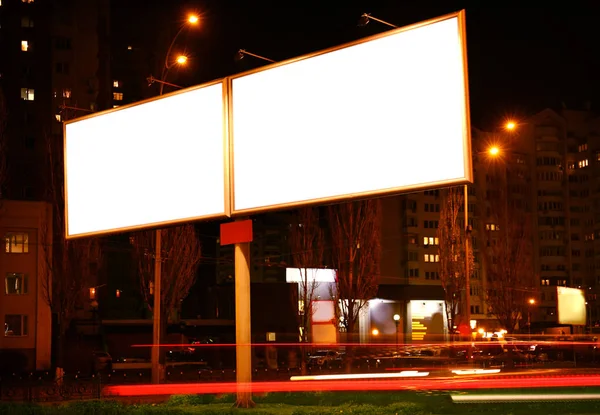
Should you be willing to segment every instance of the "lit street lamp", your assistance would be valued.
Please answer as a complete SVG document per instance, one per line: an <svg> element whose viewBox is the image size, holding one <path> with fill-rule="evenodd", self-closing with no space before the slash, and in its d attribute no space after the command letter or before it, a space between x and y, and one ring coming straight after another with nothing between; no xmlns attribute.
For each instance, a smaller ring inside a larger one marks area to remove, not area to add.
<svg viewBox="0 0 600 415"><path fill-rule="evenodd" d="M393 318L396 328L396 351L398 354L399 347L399 343L398 338L399 326L400 316L399 314L395 314L394 313Z"/></svg>
<svg viewBox="0 0 600 415"><path fill-rule="evenodd" d="M154 278L153 287L153 346L151 350L151 357L152 371L151 369L152 383L156 384L160 383L161 372L160 359L161 323L161 281L162 277L161 270L162 259L161 250L161 230L159 227L155 232ZM184 55L179 55L169 64L173 46L184 29L190 25L195 25L199 23L199 17L192 14L188 16L187 21L179 30L174 37L167 51L160 80L156 80L152 76L148 79L151 84L155 81L160 83L159 95L163 94L164 85L167 84L166 79L170 68L175 65L185 65L188 58Z"/></svg>
<svg viewBox="0 0 600 415"><path fill-rule="evenodd" d="M178 38L185 28L192 26L198 25L200 20L198 15L190 14L187 18L185 23L181 27L174 37L167 51L160 79L153 77L152 75L147 78L149 85L150 85L156 82L161 84L160 88L159 95L163 94L164 85L166 85L181 88L180 86L166 82L169 70L176 64L179 65L184 65L187 63L188 57L181 54L175 57L176 58L171 60L172 50Z"/></svg>
<svg viewBox="0 0 600 415"><path fill-rule="evenodd" d="M528 310L528 324L529 340L531 340L531 307L535 305L536 303L535 299L531 298L528 301L529 305Z"/></svg>
<svg viewBox="0 0 600 415"><path fill-rule="evenodd" d="M516 129L517 125L514 121L507 121L505 125L505 129L508 131L514 131Z"/></svg>
<svg viewBox="0 0 600 415"><path fill-rule="evenodd" d="M470 265L470 242L469 238L472 230L472 228L469 224L468 194L468 193L468 185L464 184L464 208L465 242L465 319L469 324L471 320L470 299L470 272L471 274ZM493 157L498 157L500 154L500 148L493 146L488 149L487 153Z"/></svg>

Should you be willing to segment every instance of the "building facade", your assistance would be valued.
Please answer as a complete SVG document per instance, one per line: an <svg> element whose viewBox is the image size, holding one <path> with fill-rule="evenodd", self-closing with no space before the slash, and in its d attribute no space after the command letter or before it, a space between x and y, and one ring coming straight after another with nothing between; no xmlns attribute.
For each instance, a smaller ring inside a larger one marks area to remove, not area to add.
<svg viewBox="0 0 600 415"><path fill-rule="evenodd" d="M24 367L28 370L49 370L51 362L51 334L52 321L51 312L47 299L47 288L51 282L48 267L52 250L46 248L44 234L52 233L52 213L51 206L44 202L10 201L4 200L0 209L0 230L4 239L4 248L0 253L0 272L3 282L3 287L0 293L0 318L3 323L3 332L0 338L0 368L11 369L10 365L14 365L16 370Z"/></svg>

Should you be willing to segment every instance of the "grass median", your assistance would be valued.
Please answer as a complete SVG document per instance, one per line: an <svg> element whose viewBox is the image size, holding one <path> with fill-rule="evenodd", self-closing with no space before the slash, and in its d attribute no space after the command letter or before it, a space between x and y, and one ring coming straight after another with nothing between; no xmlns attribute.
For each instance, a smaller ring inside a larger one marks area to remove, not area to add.
<svg viewBox="0 0 600 415"><path fill-rule="evenodd" d="M350 414L354 415L413 414L417 415L462 414L562 415L569 414L600 414L600 401L551 402L541 403L512 403L452 404L449 392L424 392L400 391L398 392L379 392L349 393L337 392L307 393L277 393L255 396L256 408L250 410L233 408L234 396L191 395L175 396L160 404L132 404L108 400L69 402L57 404L0 404L0 414L86 415L107 414L193 414L212 415L249 413L253 415L317 415ZM494 391L477 391L476 394L486 393L515 393L519 394L548 393L599 393L599 388L558 388L556 389L537 389Z"/></svg>

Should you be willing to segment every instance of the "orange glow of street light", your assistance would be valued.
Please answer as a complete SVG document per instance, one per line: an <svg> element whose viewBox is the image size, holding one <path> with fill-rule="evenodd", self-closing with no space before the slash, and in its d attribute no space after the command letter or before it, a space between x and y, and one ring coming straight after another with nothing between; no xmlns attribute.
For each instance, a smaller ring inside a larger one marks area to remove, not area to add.
<svg viewBox="0 0 600 415"><path fill-rule="evenodd" d="M491 156L498 156L500 152L499 148L495 146L492 146L488 151Z"/></svg>
<svg viewBox="0 0 600 415"><path fill-rule="evenodd" d="M531 298L530 300L529 298L529 304L533 305L534 304L536 303L535 299Z"/></svg>
<svg viewBox="0 0 600 415"><path fill-rule="evenodd" d="M517 125L516 123L512 121L508 121L505 125L505 129L509 131L512 131L516 129Z"/></svg>
<svg viewBox="0 0 600 415"><path fill-rule="evenodd" d="M191 24L197 24L199 21L199 17L197 15L193 14L191 14L190 16L189 14L187 21Z"/></svg>
<svg viewBox="0 0 600 415"><path fill-rule="evenodd" d="M176 59L176 63L180 65L184 65L186 64L188 59L187 56L183 55L179 55Z"/></svg>

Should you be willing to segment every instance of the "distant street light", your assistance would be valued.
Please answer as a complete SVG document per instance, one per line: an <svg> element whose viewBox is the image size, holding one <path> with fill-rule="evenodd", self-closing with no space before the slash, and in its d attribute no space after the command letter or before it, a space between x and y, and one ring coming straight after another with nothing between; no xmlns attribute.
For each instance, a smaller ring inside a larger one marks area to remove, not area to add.
<svg viewBox="0 0 600 415"><path fill-rule="evenodd" d="M505 129L509 131L512 131L516 129L517 125L514 121L508 121L505 125Z"/></svg>
<svg viewBox="0 0 600 415"><path fill-rule="evenodd" d="M249 52L244 49L239 49L235 56L234 57L235 62L238 62L242 60L246 55L254 57L258 59L266 61L271 63L275 63L275 61L269 58L267 58L263 56Z"/></svg>
<svg viewBox="0 0 600 415"><path fill-rule="evenodd" d="M528 309L528 324L527 322L529 335L529 340L531 340L531 307L535 305L536 304L536 300L534 298L530 298L528 301L528 302L530 306Z"/></svg>
<svg viewBox="0 0 600 415"><path fill-rule="evenodd" d="M359 19L358 25L359 27L363 27L365 26L372 20L388 26L393 28L397 28L398 26L380 19L373 17L371 14L367 13L363 13Z"/></svg>
<svg viewBox="0 0 600 415"><path fill-rule="evenodd" d="M465 265L464 263L465 271L465 320L470 323L471 319L470 300L470 276L471 272L470 265L470 242L469 238L473 228L469 224L468 192L468 185L464 185L464 215L465 237L464 241L465 245ZM488 149L487 153L493 157L497 157L500 153L500 148L493 146Z"/></svg>
<svg viewBox="0 0 600 415"><path fill-rule="evenodd" d="M396 351L398 354L399 346L398 336L399 326L400 316L399 314L395 314L394 313L393 318L396 328Z"/></svg>

